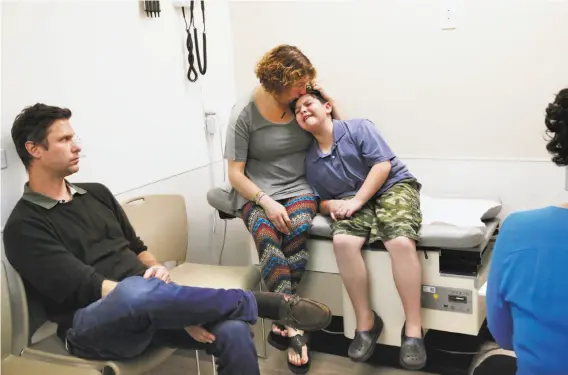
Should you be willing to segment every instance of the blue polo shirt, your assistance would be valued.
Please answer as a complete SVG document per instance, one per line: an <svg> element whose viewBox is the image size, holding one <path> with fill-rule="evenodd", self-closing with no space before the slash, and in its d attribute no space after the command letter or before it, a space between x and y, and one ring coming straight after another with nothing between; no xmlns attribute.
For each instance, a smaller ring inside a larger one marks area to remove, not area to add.
<svg viewBox="0 0 568 375"><path fill-rule="evenodd" d="M333 143L330 153L326 154L321 152L318 142L314 139L306 158L306 169L307 179L316 194L323 200L338 199L355 195L364 182L371 168L376 164L387 161L391 162L391 171L386 181L374 197L378 197L396 183L402 180L414 177L409 171L406 165L399 160L383 138L373 123L366 119L352 119L350 120L333 120Z"/></svg>
<svg viewBox="0 0 568 375"><path fill-rule="evenodd" d="M504 349L514 350L517 357L518 375L568 375L568 361L567 357L568 337L568 209L553 206L510 214L504 221L494 247L488 279L486 300L488 326L497 343Z"/></svg>

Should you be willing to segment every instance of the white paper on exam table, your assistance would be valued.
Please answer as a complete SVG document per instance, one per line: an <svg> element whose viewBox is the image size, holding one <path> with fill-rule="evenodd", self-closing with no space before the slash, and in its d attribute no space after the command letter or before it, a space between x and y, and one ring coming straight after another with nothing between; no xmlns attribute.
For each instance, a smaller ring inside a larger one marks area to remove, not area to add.
<svg viewBox="0 0 568 375"><path fill-rule="evenodd" d="M424 225L438 224L465 227L477 227L485 229L485 225L481 220L486 211L486 207L483 207L474 200L469 201L465 200L460 200L437 198L433 198L422 194L420 204L423 218L421 223Z"/></svg>

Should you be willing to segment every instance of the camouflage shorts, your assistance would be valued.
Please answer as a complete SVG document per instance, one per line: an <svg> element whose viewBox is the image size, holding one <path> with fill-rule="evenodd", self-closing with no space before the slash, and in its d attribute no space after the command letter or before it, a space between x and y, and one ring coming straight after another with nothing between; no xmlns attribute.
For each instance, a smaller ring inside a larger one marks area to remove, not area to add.
<svg viewBox="0 0 568 375"><path fill-rule="evenodd" d="M422 217L420 206L420 184L415 180L404 180L392 186L377 199L373 199L368 202L350 218L333 222L331 227L332 235L344 234L367 238L370 243L380 240L385 241L401 236L413 239L418 241Z"/></svg>

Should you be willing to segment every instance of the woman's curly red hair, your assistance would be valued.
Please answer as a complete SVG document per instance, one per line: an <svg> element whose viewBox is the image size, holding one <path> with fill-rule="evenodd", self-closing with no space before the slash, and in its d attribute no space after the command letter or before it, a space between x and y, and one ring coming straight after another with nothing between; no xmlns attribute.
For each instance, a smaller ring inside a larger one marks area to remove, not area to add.
<svg viewBox="0 0 568 375"><path fill-rule="evenodd" d="M311 80L315 78L316 74L316 70L313 66L310 61L297 47L289 45L279 45L266 53L257 64L255 72L258 79L266 91L275 94L280 94L286 89L293 86L300 81L304 79Z"/></svg>

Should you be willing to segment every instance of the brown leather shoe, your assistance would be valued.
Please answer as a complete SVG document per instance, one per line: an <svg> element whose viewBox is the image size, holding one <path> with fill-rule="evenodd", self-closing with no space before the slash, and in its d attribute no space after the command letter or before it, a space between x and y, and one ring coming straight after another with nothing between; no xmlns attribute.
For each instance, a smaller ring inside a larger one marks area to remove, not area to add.
<svg viewBox="0 0 568 375"><path fill-rule="evenodd" d="M310 299L301 298L296 295L289 297L287 301L283 295L277 293L257 292L253 292L257 302L258 310L258 316L262 318L268 318L280 324L291 327L295 329L309 331L314 331L322 329L326 327L331 323L332 315L331 311L326 305Z"/></svg>
<svg viewBox="0 0 568 375"><path fill-rule="evenodd" d="M325 328L331 323L332 315L329 307L319 302L294 295L287 301L283 298L279 311L279 318L278 322L285 325L299 330L312 331L320 330Z"/></svg>

